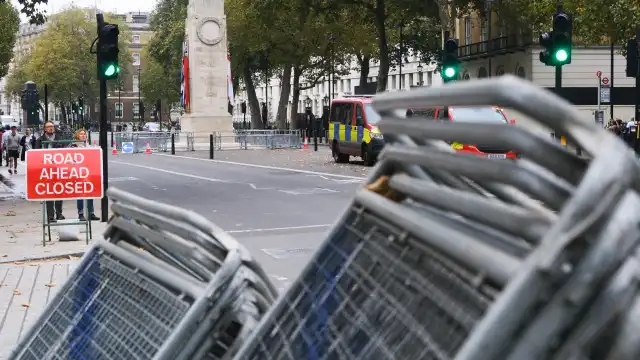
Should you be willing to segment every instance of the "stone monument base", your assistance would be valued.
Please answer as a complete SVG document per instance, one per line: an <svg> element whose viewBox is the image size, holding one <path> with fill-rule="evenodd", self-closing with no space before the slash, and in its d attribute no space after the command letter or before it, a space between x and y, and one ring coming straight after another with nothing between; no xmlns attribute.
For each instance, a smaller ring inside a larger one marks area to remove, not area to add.
<svg viewBox="0 0 640 360"><path fill-rule="evenodd" d="M215 116L194 114L184 114L181 118L180 122L181 126L181 131L186 132L200 133L223 132L232 132L233 130L232 116L230 115Z"/></svg>

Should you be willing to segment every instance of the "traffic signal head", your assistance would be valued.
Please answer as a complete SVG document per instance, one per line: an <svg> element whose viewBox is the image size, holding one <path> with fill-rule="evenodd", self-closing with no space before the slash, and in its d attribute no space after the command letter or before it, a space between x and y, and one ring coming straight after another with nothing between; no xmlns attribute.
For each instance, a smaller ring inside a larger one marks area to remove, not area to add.
<svg viewBox="0 0 640 360"><path fill-rule="evenodd" d="M460 61L458 58L458 40L456 39L450 38L445 41L443 48L442 60L441 65L441 75L444 82L447 82L458 79L459 68L460 66Z"/></svg>
<svg viewBox="0 0 640 360"><path fill-rule="evenodd" d="M560 11L554 15L553 24L553 39L552 37L553 46L552 61L558 66L572 63L571 62L572 34L572 20L569 14Z"/></svg>
<svg viewBox="0 0 640 360"><path fill-rule="evenodd" d="M114 79L118 77L120 70L118 59L119 52L118 43L119 30L118 25L105 23L99 30L98 35L98 49L97 53L98 61L98 74L100 79L107 80Z"/></svg>
<svg viewBox="0 0 640 360"><path fill-rule="evenodd" d="M82 98L78 98L78 110L81 112L83 112L84 107L83 100Z"/></svg>

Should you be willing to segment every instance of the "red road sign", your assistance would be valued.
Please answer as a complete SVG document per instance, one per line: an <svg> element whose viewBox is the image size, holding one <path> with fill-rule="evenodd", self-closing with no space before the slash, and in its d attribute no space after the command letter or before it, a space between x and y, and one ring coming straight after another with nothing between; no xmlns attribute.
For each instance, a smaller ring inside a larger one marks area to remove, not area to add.
<svg viewBox="0 0 640 360"><path fill-rule="evenodd" d="M95 199L103 197L102 148L64 148L62 149L34 149L26 152L26 199L32 201L55 200L88 199Z"/></svg>
<svg viewBox="0 0 640 360"><path fill-rule="evenodd" d="M602 72L601 71L597 71L596 74L597 78L601 78L602 74Z"/></svg>
<svg viewBox="0 0 640 360"><path fill-rule="evenodd" d="M605 77L601 79L602 83L602 84L607 85L609 81L610 80L606 77Z"/></svg>

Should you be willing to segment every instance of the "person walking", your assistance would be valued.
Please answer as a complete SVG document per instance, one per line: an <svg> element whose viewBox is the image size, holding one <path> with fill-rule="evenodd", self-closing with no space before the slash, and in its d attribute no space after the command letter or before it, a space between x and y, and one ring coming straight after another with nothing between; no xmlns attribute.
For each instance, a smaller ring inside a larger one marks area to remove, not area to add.
<svg viewBox="0 0 640 360"><path fill-rule="evenodd" d="M77 204L78 218L81 221L86 221L84 214L84 205L86 201L88 209L89 215L89 220L94 221L100 220L100 218L95 215L94 208L94 204L92 199L87 200L77 200ZM75 132L73 139L78 141L71 144L70 147L83 148L89 147L87 139L87 134L84 129L80 129Z"/></svg>
<svg viewBox="0 0 640 360"><path fill-rule="evenodd" d="M44 123L44 131L35 143L35 149L52 148L63 148L65 147L63 143L55 142L58 140L62 140L57 137L55 126L53 122L49 121ZM47 214L47 218L50 223L59 220L64 220L65 218L62 213L63 207L63 203L60 199L55 201L46 201Z"/></svg>
<svg viewBox="0 0 640 360"><path fill-rule="evenodd" d="M17 133L17 126L12 126L8 135L3 136L3 146L6 150L9 170L8 170L10 174L17 174L17 167L18 159L20 156L19 147L20 149L20 143L22 136Z"/></svg>
<svg viewBox="0 0 640 360"><path fill-rule="evenodd" d="M26 158L26 151L30 150L34 148L35 148L36 139L35 135L31 133L31 129L27 128L25 131L25 135L20 139L21 153L20 158L22 162L24 162Z"/></svg>
<svg viewBox="0 0 640 360"><path fill-rule="evenodd" d="M6 137L11 133L11 129L10 125L5 125L4 132L2 140L3 144L4 144ZM6 164L7 167L9 167L9 159L6 148L4 148L4 157Z"/></svg>

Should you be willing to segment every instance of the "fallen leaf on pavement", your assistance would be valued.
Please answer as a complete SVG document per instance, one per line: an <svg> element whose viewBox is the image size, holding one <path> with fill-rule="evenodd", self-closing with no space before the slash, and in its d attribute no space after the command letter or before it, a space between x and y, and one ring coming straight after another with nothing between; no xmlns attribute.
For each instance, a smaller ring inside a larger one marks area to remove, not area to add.
<svg viewBox="0 0 640 360"><path fill-rule="evenodd" d="M54 287L57 285L54 283L49 283L51 284L47 284L44 286L50 287Z"/></svg>
<svg viewBox="0 0 640 360"><path fill-rule="evenodd" d="M16 216L16 212L11 210L8 211L3 215L8 216Z"/></svg>
<svg viewBox="0 0 640 360"><path fill-rule="evenodd" d="M14 295L20 295L21 293L19 289L14 289L13 292Z"/></svg>
<svg viewBox="0 0 640 360"><path fill-rule="evenodd" d="M16 265L21 265L25 263L26 262L21 261L17 261L13 263Z"/></svg>
<svg viewBox="0 0 640 360"><path fill-rule="evenodd" d="M8 284L0 283L0 287L6 287L7 285Z"/></svg>
<svg viewBox="0 0 640 360"><path fill-rule="evenodd" d="M79 259L79 257L73 256L70 255L69 258L71 260L75 260Z"/></svg>
<svg viewBox="0 0 640 360"><path fill-rule="evenodd" d="M23 303L22 306L24 307L28 307L31 305L27 303Z"/></svg>

